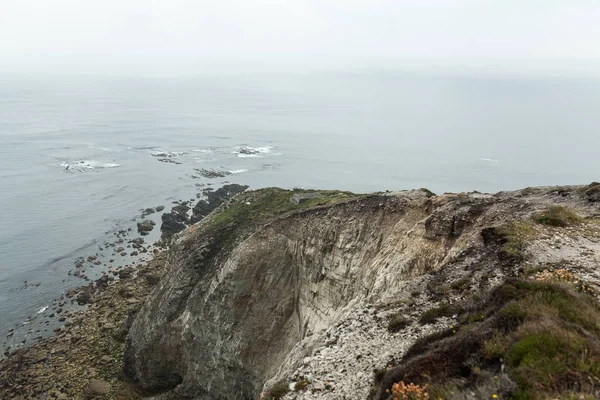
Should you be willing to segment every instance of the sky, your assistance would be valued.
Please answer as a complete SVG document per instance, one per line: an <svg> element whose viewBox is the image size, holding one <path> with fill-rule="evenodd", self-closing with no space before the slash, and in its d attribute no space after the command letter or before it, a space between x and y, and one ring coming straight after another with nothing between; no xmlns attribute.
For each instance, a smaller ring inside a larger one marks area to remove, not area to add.
<svg viewBox="0 0 600 400"><path fill-rule="evenodd" d="M223 0L0 0L0 72L116 72L139 74L184 74L197 72L306 70L362 68L389 69L401 68L539 73L595 74L600 72L600 0Z"/></svg>

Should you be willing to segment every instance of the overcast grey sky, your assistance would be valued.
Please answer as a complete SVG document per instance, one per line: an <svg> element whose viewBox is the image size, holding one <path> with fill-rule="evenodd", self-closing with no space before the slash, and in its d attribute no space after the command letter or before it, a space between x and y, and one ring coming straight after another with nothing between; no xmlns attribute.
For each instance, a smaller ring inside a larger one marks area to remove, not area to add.
<svg viewBox="0 0 600 400"><path fill-rule="evenodd" d="M259 71L328 69L333 68L399 68L492 70L515 72L547 72L564 71L575 74L595 73L600 68L600 0L219 0L0 0L0 71L118 71L136 73L174 73L253 70Z"/></svg>

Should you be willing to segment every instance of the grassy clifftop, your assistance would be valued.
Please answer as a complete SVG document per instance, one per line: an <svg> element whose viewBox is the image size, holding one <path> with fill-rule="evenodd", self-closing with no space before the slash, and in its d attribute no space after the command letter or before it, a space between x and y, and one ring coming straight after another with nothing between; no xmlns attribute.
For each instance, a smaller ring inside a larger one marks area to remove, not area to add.
<svg viewBox="0 0 600 400"><path fill-rule="evenodd" d="M438 332L420 339L399 360L376 372L370 398L379 400L470 399L510 399L521 400L554 399L600 399L600 284L556 264L519 270L517 276L507 279L484 297L470 296L465 300L429 309L421 315L420 324L428 324L441 317L454 317L457 322ZM593 219L584 220L571 210L562 206L552 206L534 214L529 218L498 227L486 229L481 233L486 242L496 241L499 246L498 257L514 265L524 265L527 258L525 250L543 230L556 238L567 227L572 228L570 235L584 241L587 232L598 223ZM555 250L561 250L561 242L553 242ZM562 265L571 265L575 260L563 260Z"/></svg>

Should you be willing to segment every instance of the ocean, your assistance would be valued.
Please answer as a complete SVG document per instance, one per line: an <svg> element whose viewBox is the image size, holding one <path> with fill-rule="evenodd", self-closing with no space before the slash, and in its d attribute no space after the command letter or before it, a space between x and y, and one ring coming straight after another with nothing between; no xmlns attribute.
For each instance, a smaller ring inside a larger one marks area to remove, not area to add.
<svg viewBox="0 0 600 400"><path fill-rule="evenodd" d="M427 188L435 192L483 191L490 192L540 185L585 184L600 179L600 82L591 80L498 78L482 76L450 76L363 71L296 74L207 76L190 79L142 79L74 77L0 77L0 332L3 345L21 346L52 332L47 323L48 306L70 288L87 283L69 274L78 258L92 255L107 258L106 245L121 230L134 229L143 208L165 205L167 212L176 200L193 200L204 187L217 187L225 182L245 184L253 188L272 186L339 189L362 192ZM9 329L22 329L17 341L3 340ZM89 277L100 276L104 266L89 267ZM201 171L217 171L221 177L209 177ZM157 227L146 240L158 239ZM159 227L161 215L151 214ZM128 257L115 262L135 262Z"/></svg>

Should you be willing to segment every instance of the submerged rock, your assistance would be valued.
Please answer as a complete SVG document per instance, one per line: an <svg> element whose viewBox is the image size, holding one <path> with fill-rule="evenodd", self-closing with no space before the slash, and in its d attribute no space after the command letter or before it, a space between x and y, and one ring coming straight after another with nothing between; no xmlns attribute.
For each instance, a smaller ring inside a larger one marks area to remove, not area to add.
<svg viewBox="0 0 600 400"><path fill-rule="evenodd" d="M139 233L143 235L148 235L150 231L152 231L155 225L154 221L149 220L145 220L137 224L137 228Z"/></svg>

